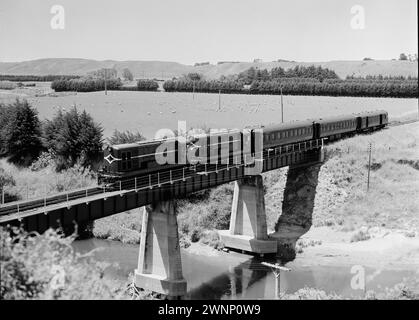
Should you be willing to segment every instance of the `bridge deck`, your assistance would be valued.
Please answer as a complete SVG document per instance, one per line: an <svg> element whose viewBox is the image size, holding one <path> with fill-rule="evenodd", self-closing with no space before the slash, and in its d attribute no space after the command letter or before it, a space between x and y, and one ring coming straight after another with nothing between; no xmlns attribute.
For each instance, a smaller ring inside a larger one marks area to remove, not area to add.
<svg viewBox="0 0 419 320"><path fill-rule="evenodd" d="M188 194L237 180L245 176L244 172L245 164L224 165L208 164L209 165L200 164L195 166L190 166L179 169L160 172L123 181L116 184L112 190L105 190L101 187L90 188L86 190L79 190L68 193L57 194L50 197L26 201L21 201L4 204L0 209L0 225L23 225L26 230L42 232L51 227L65 226L70 224L90 221L121 212L137 208L158 201L188 196ZM270 149L263 152L263 173L272 170L291 165L305 165L318 161L319 154L322 144L321 140L315 140L308 143L301 143L291 146Z"/></svg>

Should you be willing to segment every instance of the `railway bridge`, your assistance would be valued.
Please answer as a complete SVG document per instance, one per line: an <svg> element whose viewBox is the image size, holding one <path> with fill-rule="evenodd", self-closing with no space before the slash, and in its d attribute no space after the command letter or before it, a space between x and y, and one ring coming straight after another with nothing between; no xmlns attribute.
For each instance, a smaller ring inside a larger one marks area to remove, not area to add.
<svg viewBox="0 0 419 320"><path fill-rule="evenodd" d="M166 170L116 182L112 189L101 186L57 194L37 199L4 203L0 208L0 225L22 226L26 230L42 233L49 228L71 228L75 223L82 226L101 218L137 208L143 207L142 228L138 264L135 274L136 286L173 297L186 295L187 284L183 277L180 252L175 203L174 199L188 196L191 193L234 181L235 185L229 230L220 231L220 235L226 247L258 254L276 254L281 236L280 229L268 236L266 220L262 175L246 175L246 163L239 164L202 164L171 170ZM282 147L266 149L259 161L263 162L263 172L289 166L288 176L284 196L282 217L291 216L297 214L307 218L312 213L319 169L323 160L323 139L316 139L287 146L284 151Z"/></svg>

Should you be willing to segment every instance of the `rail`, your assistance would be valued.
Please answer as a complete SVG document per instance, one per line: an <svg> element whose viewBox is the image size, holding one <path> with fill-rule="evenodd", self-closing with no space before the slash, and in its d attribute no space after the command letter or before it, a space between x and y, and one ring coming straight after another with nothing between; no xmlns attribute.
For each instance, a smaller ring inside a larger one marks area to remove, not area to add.
<svg viewBox="0 0 419 320"><path fill-rule="evenodd" d="M42 208L47 212L47 207L55 204L69 202L73 200L84 199L103 193L115 191L124 191L128 190L137 191L151 189L165 185L170 185L179 181L184 181L197 175L207 175L214 172L216 173L234 168L238 168L252 164L248 160L251 155L247 154L243 156L237 156L231 165L229 156L226 164L190 164L178 169L160 171L128 179L124 179L105 186L98 186L59 193L49 196L45 195L28 201L28 199L24 200L3 203L5 190L2 188L2 201L0 207L0 216L36 210ZM263 150L261 157L256 154L252 156L258 161L264 161L275 158L294 153L307 151L319 148L323 146L323 139L318 139L298 143L276 147Z"/></svg>

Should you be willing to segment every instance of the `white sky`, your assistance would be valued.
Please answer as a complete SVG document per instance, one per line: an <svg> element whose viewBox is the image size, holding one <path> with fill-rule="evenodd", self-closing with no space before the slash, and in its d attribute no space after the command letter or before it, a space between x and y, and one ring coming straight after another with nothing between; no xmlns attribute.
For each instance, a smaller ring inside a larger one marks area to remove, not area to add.
<svg viewBox="0 0 419 320"><path fill-rule="evenodd" d="M279 58L300 61L357 60L367 57L378 59L397 58L401 52L417 53L417 0L217 0L111 0L0 0L0 61L18 61L52 57L127 60L152 60L175 61L188 64L203 61L215 62L220 60L251 61L256 57L270 62ZM65 30L53 30L49 24L53 16L50 12L52 6L58 4L65 8ZM351 29L351 7L358 4L365 8L365 28L361 30Z"/></svg>

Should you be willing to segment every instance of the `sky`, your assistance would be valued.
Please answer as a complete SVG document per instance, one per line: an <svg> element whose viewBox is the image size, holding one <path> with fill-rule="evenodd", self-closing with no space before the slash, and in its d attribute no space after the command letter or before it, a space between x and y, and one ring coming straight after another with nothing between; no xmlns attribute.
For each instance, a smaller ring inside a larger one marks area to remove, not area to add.
<svg viewBox="0 0 419 320"><path fill-rule="evenodd" d="M400 53L417 53L417 0L204 0L111 0L0 0L0 62L13 62L43 58L81 58L101 60L147 60L174 61L186 64L208 61L212 63L219 61L252 61L257 58L267 61L282 59L311 62L337 60L360 60L365 57L384 59L398 58ZM62 22L50 9L55 5L60 5L64 10L64 20L63 29L52 29L51 20ZM350 11L356 4L363 8L355 11Z"/></svg>

